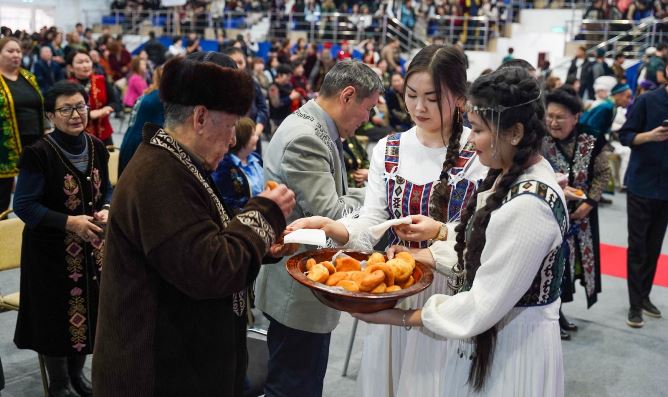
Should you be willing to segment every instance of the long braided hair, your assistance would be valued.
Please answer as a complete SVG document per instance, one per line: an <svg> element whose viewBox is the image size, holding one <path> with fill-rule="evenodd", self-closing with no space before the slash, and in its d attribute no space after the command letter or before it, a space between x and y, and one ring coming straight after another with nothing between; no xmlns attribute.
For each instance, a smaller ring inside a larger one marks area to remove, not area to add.
<svg viewBox="0 0 668 397"><path fill-rule="evenodd" d="M418 52L409 65L404 82L404 93L407 92L406 85L411 75L417 73L426 72L431 76L439 109L441 132L444 145L447 145L447 150L441 173L439 178L441 182L435 187L430 204L430 213L436 220L447 221L447 202L449 197L448 172L455 164L459 156L461 135L463 130L463 119L461 109L451 103L452 114L443 114L442 100L448 95L442 90L447 90L453 98L465 98L466 92L466 59L462 50L457 46L429 45ZM446 125L450 124L450 136L447 143L445 138L447 134ZM447 124L445 120L451 121Z"/></svg>
<svg viewBox="0 0 668 397"><path fill-rule="evenodd" d="M500 207L509 190L528 165L529 160L540 151L543 140L547 133L543 120L544 116L544 108L540 96L540 88L536 80L522 68L505 68L479 78L472 85L469 93L471 104L481 110L475 111L493 134L503 135L508 133L508 129L519 123L523 126L524 135L517 145L510 170L504 176L501 169L491 169L479 188L469 201L459 224L456 229L457 235L455 249L458 256L458 268L465 269L467 285L472 285L477 271L481 264L481 254L486 243L486 229L492 212ZM482 390L486 378L489 374L493 359L497 332L496 325L488 330L474 337L475 352L473 356L468 379L469 384L477 391ZM495 191L486 201L485 206L476 212L477 192L489 190L501 174L501 178ZM498 149L499 141L493 143ZM499 107L506 108L499 113ZM470 234L466 239L467 228Z"/></svg>

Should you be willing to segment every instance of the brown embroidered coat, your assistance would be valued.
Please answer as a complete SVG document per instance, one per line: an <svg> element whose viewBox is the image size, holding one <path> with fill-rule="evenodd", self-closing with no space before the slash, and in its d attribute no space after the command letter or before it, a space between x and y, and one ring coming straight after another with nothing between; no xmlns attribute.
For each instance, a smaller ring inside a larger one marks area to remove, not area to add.
<svg viewBox="0 0 668 397"><path fill-rule="evenodd" d="M230 219L208 175L170 136L156 126L148 124L144 127L143 141L116 187L111 208L105 259L105 272L101 286L97 341L94 352L93 371L94 395L99 396L241 396L247 362L246 335L245 291L256 276L263 258L270 245L285 227L285 220L279 208L271 201L260 197L251 199L240 214Z"/></svg>

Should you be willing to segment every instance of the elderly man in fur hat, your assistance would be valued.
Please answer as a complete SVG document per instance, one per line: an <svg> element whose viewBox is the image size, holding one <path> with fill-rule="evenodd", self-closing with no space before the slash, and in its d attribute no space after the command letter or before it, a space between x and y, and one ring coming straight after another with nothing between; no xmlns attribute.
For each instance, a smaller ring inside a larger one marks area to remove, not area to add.
<svg viewBox="0 0 668 397"><path fill-rule="evenodd" d="M246 342L246 289L254 281L263 260L292 252L294 247L275 244L285 228L285 218L295 206L294 194L283 185L252 198L240 213L232 218L210 176L235 140L235 123L249 109L253 95L253 82L244 72L220 66L205 58L201 61L190 59L173 59L166 64L160 87L160 96L165 108L165 127L146 123L143 132L143 140L116 187L108 226L106 253L101 288L97 339L94 352L93 375L95 396L242 396L247 359Z"/></svg>

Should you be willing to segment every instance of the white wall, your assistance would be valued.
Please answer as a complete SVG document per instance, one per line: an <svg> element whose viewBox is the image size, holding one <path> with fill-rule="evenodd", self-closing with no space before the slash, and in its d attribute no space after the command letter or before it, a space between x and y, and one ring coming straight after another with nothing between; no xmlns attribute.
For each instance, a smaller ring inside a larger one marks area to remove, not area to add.
<svg viewBox="0 0 668 397"><path fill-rule="evenodd" d="M478 77L482 71L488 68L494 69L500 65L503 57L507 54L508 47L514 48L514 57L525 59L535 66L538 61L538 53L545 52L553 67L565 60L566 29L567 21L581 18L582 11L578 10L521 10L520 23L512 25L512 34L510 38L497 38L496 52L467 51L470 67L468 71L468 79L471 81Z"/></svg>
<svg viewBox="0 0 668 397"><path fill-rule="evenodd" d="M34 9L41 9L54 18L55 25L61 28L66 32L74 29L74 25L78 22L85 22L87 13L89 17L90 24L99 22L104 12L108 11L110 2L107 0L34 0L28 3L22 0L1 0L1 6L7 6ZM38 30L41 26L33 26L32 29Z"/></svg>

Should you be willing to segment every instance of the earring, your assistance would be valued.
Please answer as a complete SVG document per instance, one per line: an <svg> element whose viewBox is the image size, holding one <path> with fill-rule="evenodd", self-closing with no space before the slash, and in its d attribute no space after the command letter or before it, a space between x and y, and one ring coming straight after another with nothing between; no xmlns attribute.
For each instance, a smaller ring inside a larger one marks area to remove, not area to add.
<svg viewBox="0 0 668 397"><path fill-rule="evenodd" d="M455 110L453 119L459 124L463 124L463 115L461 111L457 106L455 109Z"/></svg>

